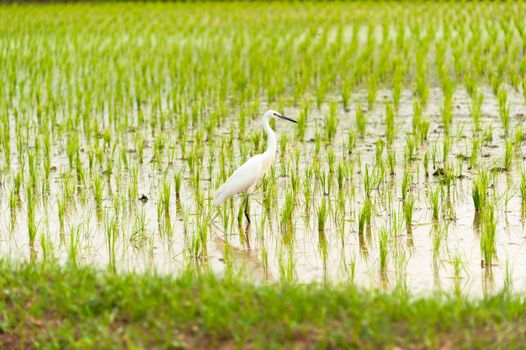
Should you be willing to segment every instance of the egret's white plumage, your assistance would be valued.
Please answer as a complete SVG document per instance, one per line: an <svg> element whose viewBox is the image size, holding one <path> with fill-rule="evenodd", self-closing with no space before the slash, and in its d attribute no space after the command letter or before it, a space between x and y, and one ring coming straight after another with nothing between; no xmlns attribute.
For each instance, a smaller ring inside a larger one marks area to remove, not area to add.
<svg viewBox="0 0 526 350"><path fill-rule="evenodd" d="M252 192L256 186L270 168L275 158L277 145L276 137L269 124L270 119L275 118L280 118L295 122L295 121L272 110L268 110L263 116L261 120L262 125L267 135L267 148L265 152L254 156L249 159L235 171L228 179L218 190L215 195L213 202L214 206L219 206L230 197L243 192L248 193Z"/></svg>

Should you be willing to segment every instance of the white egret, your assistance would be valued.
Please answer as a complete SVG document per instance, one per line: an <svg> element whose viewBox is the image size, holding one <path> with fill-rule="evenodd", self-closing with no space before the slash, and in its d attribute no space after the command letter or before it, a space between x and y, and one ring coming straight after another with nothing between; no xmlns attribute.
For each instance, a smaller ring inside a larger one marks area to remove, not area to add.
<svg viewBox="0 0 526 350"><path fill-rule="evenodd" d="M267 110L261 119L261 124L267 135L267 148L265 152L254 156L249 159L234 172L223 185L219 188L214 197L213 203L216 207L220 205L229 198L240 193L245 193L245 216L250 223L248 212L248 194L252 192L256 186L271 167L274 161L276 153L277 145L276 137L274 132L270 127L269 123L270 119L280 118L295 123L298 122L273 110Z"/></svg>

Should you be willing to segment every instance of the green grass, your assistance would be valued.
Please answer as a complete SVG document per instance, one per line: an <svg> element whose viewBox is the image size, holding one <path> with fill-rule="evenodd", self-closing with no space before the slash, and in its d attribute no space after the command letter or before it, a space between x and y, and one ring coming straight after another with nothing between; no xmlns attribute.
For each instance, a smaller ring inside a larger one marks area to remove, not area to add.
<svg viewBox="0 0 526 350"><path fill-rule="evenodd" d="M503 293L471 301L462 298L435 294L426 298L413 298L401 292L384 293L377 291L363 291L350 285L292 284L256 286L233 277L218 278L208 274L184 273L176 279L148 274L114 274L107 272L98 272L89 268L57 267L53 265L14 265L3 262L0 284L0 345L6 348L65 348L99 349L104 348L231 348L239 346L262 348L304 347L325 348L375 348L396 346L404 348L468 348L491 347L512 348L522 345L525 317L523 297ZM498 337L504 330L507 337Z"/></svg>
<svg viewBox="0 0 526 350"><path fill-rule="evenodd" d="M493 270L496 285L513 283L523 294L524 271L504 269L504 259L521 247L507 244L525 235L517 227L518 202L526 216L526 176L524 172L524 126L520 114L525 105L526 2L392 2L102 3L0 5L0 214L0 246L3 271L0 278L0 348L197 348L246 347L395 348L518 347L523 328L522 296L502 294L480 300L461 298L479 294L480 283L464 283L465 279L482 280ZM251 156L264 151L267 143L257 119L269 108L297 119L297 125L271 121L279 138L275 162L247 204L253 224L246 226L243 198L228 199L220 209L211 206L215 192L234 170ZM429 294L424 298L409 297L405 292L442 290L438 282L452 287L450 296ZM478 242L484 269L470 252ZM463 237L454 256L450 255L457 232ZM128 271L161 270L172 277ZM423 257L427 261L415 275L415 262ZM361 286L373 285L371 290L356 289L349 280ZM423 240L422 231L432 226L431 236ZM473 213L473 230L465 224ZM58 258L64 267L50 265ZM237 272L239 262L247 271Z"/></svg>

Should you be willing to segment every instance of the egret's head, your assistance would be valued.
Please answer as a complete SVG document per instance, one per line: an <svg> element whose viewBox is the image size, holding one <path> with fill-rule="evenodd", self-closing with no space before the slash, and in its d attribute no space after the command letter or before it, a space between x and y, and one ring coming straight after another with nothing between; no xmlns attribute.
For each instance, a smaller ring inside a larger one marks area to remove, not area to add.
<svg viewBox="0 0 526 350"><path fill-rule="evenodd" d="M294 123L296 123L298 122L276 111L272 110L268 110L268 111L264 113L263 118L267 120L274 119L282 119L287 120Z"/></svg>

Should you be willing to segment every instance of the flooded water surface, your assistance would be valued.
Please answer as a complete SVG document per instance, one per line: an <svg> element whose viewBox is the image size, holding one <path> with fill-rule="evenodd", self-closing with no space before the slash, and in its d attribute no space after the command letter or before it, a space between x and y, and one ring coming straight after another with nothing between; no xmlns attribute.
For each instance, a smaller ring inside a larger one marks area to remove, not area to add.
<svg viewBox="0 0 526 350"><path fill-rule="evenodd" d="M354 283L365 288L402 289L418 295L438 291L476 296L508 289L526 292L526 153L525 6L521 3L356 4L352 3L310 4L145 4L130 4L127 12L112 4L70 5L52 18L43 6L1 7L0 26L0 258L19 262L91 265L116 272L148 271L175 276L187 269L238 275L254 283ZM274 165L248 198L238 195L217 208L211 204L215 193L239 165L266 149L266 136L259 119L267 109L277 110L299 121L295 124L276 119L270 124L279 137Z"/></svg>

